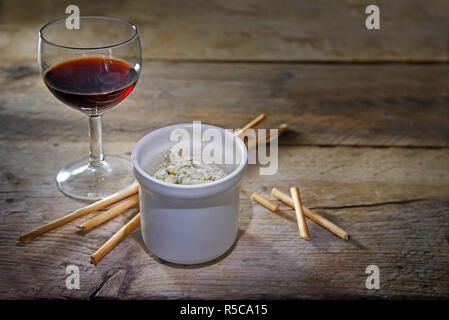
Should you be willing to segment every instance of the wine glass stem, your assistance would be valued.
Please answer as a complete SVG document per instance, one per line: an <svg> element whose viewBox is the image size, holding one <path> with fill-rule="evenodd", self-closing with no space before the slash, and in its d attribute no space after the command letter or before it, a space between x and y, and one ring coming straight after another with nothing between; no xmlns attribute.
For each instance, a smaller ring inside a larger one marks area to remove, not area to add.
<svg viewBox="0 0 449 320"><path fill-rule="evenodd" d="M101 115L89 115L89 140L90 148L89 157L90 155L89 162L89 166L93 167L97 167L101 166L104 159L102 139L102 128Z"/></svg>

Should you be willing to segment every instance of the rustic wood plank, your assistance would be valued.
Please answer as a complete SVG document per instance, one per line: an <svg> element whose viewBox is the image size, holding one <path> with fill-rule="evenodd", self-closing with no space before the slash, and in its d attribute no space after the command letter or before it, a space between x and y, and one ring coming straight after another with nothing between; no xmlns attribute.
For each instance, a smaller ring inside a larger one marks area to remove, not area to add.
<svg viewBox="0 0 449 320"><path fill-rule="evenodd" d="M379 0L374 3L381 8L381 30L369 31L365 28L365 8L373 2L347 0L343 1L323 0L295 1L252 0L240 1L199 1L153 0L127 1L125 7L121 0L107 1L84 1L77 1L82 15L105 15L121 17L135 22L141 30L144 57L152 59L224 60L229 61L243 60L248 61L439 61L448 61L448 34L449 2L445 0ZM15 1L5 0L0 3L0 49L3 56L23 59L35 57L38 30L47 22L65 15L66 1L56 0L34 1L30 0Z"/></svg>
<svg viewBox="0 0 449 320"><path fill-rule="evenodd" d="M403 201L432 199L446 197L449 186L449 149L369 148L336 147L332 148L281 146L279 152L279 168L275 176L260 176L258 166L249 164L246 178L243 182L243 191L248 199L253 191L269 193L272 186L281 188L297 184L301 188L304 204L308 207L333 207ZM50 202L55 198L67 204L67 211L77 208L81 202L70 199L59 193L54 181L57 170L75 158L85 155L87 147L85 142L67 142L56 145L45 141L1 142L0 167L1 171L0 194L5 197L17 197L20 201L42 197L44 199L48 197ZM107 143L105 147L122 156L128 156L134 145L133 141L132 142ZM48 212L57 216L63 212ZM25 206L18 210L28 211ZM258 185L267 186L268 190Z"/></svg>
<svg viewBox="0 0 449 320"><path fill-rule="evenodd" d="M431 147L449 147L449 93L449 66L445 64L428 65L384 64L363 65L198 63L167 63L145 61L140 81L132 94L117 107L105 113L104 131L105 141L136 141L146 133L167 124L199 120L232 129L264 111L269 117L264 126L274 126L286 121L292 129L283 136L281 144L308 145L396 146ZM87 121L83 115L67 107L52 96L37 73L35 61L4 60L0 70L0 84L5 91L0 97L0 138L12 141L27 139L51 141L56 144L65 141L86 141Z"/></svg>
<svg viewBox="0 0 449 320"><path fill-rule="evenodd" d="M58 192L53 181L56 170L77 153L82 153L85 147L83 142L67 142L56 146L46 141L3 141L0 145L2 183L0 187L0 298L66 297L79 298L336 298L361 297L414 298L449 297L449 223L449 201L447 194L449 183L449 149L374 148L282 146L280 150L280 169L276 176L260 176L256 166L250 167L242 183L241 200L240 238L232 250L215 262L193 267L184 267L162 262L144 248L138 231L118 245L96 268L88 263L88 257L136 213L135 208L85 235L78 234L74 223L29 243L17 244L17 235L35 226L59 216L79 206L80 202L65 197ZM351 234L351 241L345 242L309 221L312 242L305 242L299 238L293 210L283 206L279 214L272 213L249 200L253 190L268 195L272 186L282 189L294 184L301 187L304 204L342 227ZM379 265L381 272L381 289L376 291L365 290L365 267L371 264ZM81 273L81 290L66 290L65 285L65 267L69 264L79 265ZM109 143L111 148L124 155L132 148L133 142Z"/></svg>
<svg viewBox="0 0 449 320"><path fill-rule="evenodd" d="M15 226L8 222L2 227L1 262L2 268L0 294L2 298L58 297L87 298L103 291L105 283L115 297L124 298L292 298L296 298L401 297L448 297L449 291L448 263L449 253L447 248L449 203L445 201L425 201L406 204L330 210L320 213L351 231L351 241L347 242L337 238L313 223L309 223L312 241L304 242L298 236L293 210L288 209L277 215L247 201L242 201L241 236L235 247L218 261L194 267L182 267L163 262L144 249L138 231L127 238L96 267L88 264L88 255L114 233L125 221L121 218L107 228L84 237L75 234L73 225L24 246L16 246L9 230ZM370 264L377 264L381 270L381 290L373 292L364 288L365 275L364 270ZM79 265L81 272L81 290L65 290L65 267L69 264ZM118 271L121 278L109 280Z"/></svg>

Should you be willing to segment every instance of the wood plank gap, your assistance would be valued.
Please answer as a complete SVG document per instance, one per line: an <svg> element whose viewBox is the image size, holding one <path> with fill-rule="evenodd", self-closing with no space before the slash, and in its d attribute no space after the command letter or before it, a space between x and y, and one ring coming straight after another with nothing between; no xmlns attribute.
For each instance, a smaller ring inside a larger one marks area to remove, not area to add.
<svg viewBox="0 0 449 320"><path fill-rule="evenodd" d="M355 208L374 207L390 205L397 205L408 204L418 202L429 201L433 201L430 199L421 198L417 198L415 199L410 199L394 201L390 201L374 203L362 204L347 205L341 206L319 206L311 207L308 209L313 210L317 210L348 209Z"/></svg>
<svg viewBox="0 0 449 320"><path fill-rule="evenodd" d="M397 145L362 145L340 144L303 144L299 143L293 144L284 143L280 142L278 146L290 146L297 147L295 146L304 147L308 147L331 148L335 148L342 147L351 148L355 148L386 149L393 148L402 149L413 149L436 150L441 150L448 149L449 146L429 146Z"/></svg>
<svg viewBox="0 0 449 320"><path fill-rule="evenodd" d="M440 64L445 65L449 63L449 59L441 59L437 60L425 59L389 60L371 60L369 59L365 60L361 59L341 60L331 60L333 59L325 60L314 59L302 60L256 60L238 59L234 60L224 59L188 59L166 58L144 58L143 61L146 62L175 63L194 63L203 64L212 63L235 64L297 64L338 65L384 65L395 64L416 65L438 65Z"/></svg>

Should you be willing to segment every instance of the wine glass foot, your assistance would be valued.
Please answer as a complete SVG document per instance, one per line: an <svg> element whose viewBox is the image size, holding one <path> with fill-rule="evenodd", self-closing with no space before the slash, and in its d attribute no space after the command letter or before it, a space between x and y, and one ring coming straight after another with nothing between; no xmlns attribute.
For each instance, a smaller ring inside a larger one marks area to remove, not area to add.
<svg viewBox="0 0 449 320"><path fill-rule="evenodd" d="M134 179L131 162L127 159L119 156L112 156L108 155L100 166L89 166L89 157L85 157L72 162L58 172L56 179L59 190L68 196L76 199L93 201L102 199L120 190L133 183Z"/></svg>

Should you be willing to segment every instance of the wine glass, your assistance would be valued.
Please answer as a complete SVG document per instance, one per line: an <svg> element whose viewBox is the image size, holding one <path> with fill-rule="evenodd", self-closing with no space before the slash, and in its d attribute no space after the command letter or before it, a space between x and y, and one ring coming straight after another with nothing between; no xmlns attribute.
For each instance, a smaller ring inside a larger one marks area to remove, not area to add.
<svg viewBox="0 0 449 320"><path fill-rule="evenodd" d="M90 149L89 156L75 160L59 171L56 177L57 185L62 192L71 197L84 200L96 200L101 199L132 183L133 179L131 162L127 159L119 156L103 155L101 115L107 110L115 106L131 93L137 82L140 74L142 62L139 35L136 25L117 18L93 16L80 17L79 29L66 29L65 17L46 24L39 32L38 62L45 84L55 97L67 105L87 115L89 120L89 133Z"/></svg>

